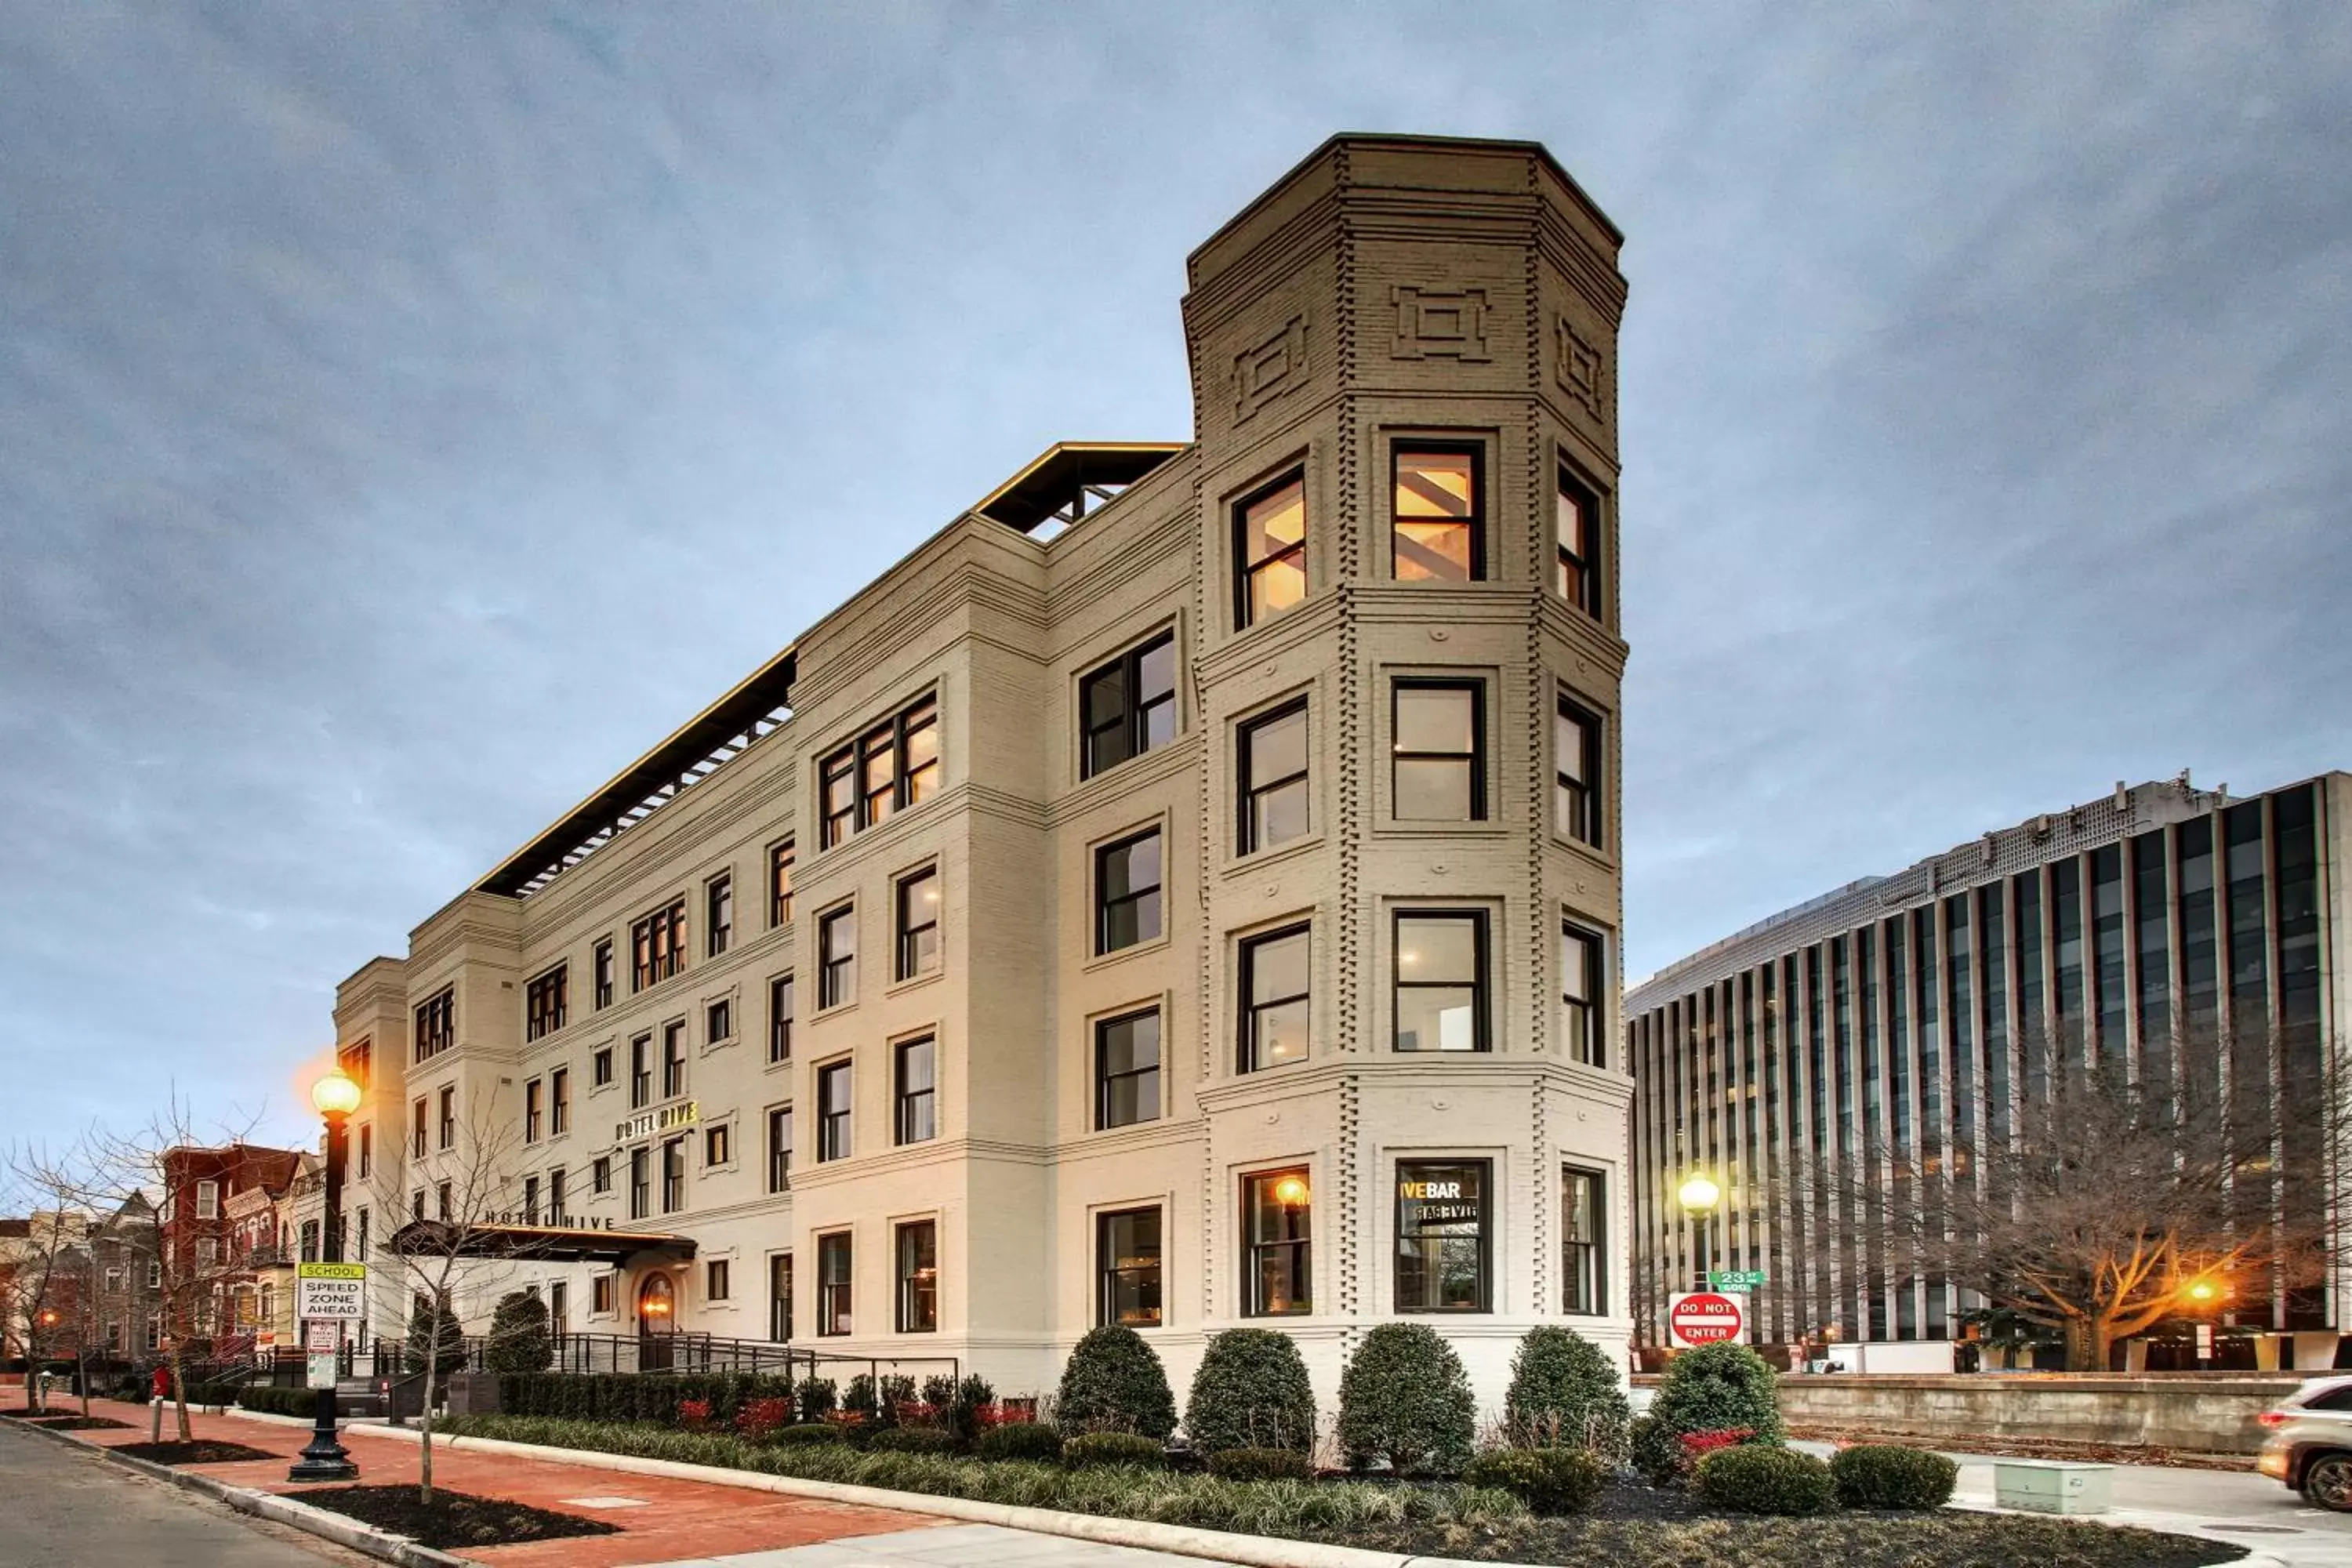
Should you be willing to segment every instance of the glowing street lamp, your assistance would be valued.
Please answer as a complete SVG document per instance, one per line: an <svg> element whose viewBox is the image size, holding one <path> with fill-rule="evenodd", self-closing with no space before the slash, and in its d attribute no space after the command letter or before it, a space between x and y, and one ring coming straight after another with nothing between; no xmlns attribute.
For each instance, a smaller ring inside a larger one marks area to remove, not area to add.
<svg viewBox="0 0 2352 1568"><path fill-rule="evenodd" d="M341 1262L341 1211L347 1117L362 1103L362 1089L337 1065L313 1082L310 1096L326 1128L320 1258L327 1263ZM355 1480L359 1470L338 1438L338 1398L332 1380L318 1392L312 1436L289 1471L290 1481Z"/></svg>
<svg viewBox="0 0 2352 1568"><path fill-rule="evenodd" d="M1703 1170L1696 1170L1686 1175L1677 1189L1677 1200L1693 1223L1695 1246L1696 1253L1698 1289L1708 1288L1709 1255L1707 1221L1721 1199L1721 1188L1715 1179Z"/></svg>

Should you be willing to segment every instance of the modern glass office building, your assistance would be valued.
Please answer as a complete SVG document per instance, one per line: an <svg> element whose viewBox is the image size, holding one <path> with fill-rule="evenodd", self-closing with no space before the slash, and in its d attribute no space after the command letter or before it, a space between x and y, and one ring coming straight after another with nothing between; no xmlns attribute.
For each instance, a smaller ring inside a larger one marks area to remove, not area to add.
<svg viewBox="0 0 2352 1568"><path fill-rule="evenodd" d="M1920 1346L1875 1358L1886 1367L1936 1365L1961 1312L1984 1303L1947 1279L1906 1268L1886 1240L1790 1173L1850 1163L1862 1149L1891 1149L1932 1171L1941 1152L2001 1133L2045 1089L2054 1053L2081 1053L2147 1079L2202 1084L2276 1120L2278 1159L2266 1179L2291 1182L2315 1163L2315 1093L2324 1055L2340 1034L2336 991L2352 938L2345 875L2352 822L2352 774L2337 772L2248 798L2172 781L2143 784L1984 836L1891 876L1863 878L1684 958L1627 993L1627 1061L1637 1083L1631 1137L1636 1338L1659 1342L1665 1299L1706 1266L1675 1188L1694 1168L1716 1174L1726 1194L1706 1237L1706 1264L1765 1271L1769 1283L1752 1298L1750 1339L1765 1346L1836 1341L1848 1364L1872 1365L1869 1346ZM2264 1365L2333 1365L2347 1279L2313 1285L2247 1279L2223 1323L2256 1332L2248 1352Z"/></svg>

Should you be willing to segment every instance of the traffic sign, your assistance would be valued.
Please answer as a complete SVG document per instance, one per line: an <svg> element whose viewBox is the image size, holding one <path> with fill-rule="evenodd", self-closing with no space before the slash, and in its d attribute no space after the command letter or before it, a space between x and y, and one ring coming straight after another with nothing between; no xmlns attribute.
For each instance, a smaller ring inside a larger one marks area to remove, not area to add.
<svg viewBox="0 0 2352 1568"><path fill-rule="evenodd" d="M1710 1289L1719 1292L1747 1293L1760 1289L1769 1282L1765 1271L1751 1269L1709 1269L1706 1278Z"/></svg>
<svg viewBox="0 0 2352 1568"><path fill-rule="evenodd" d="M1673 1295L1669 1299L1667 1326L1670 1343L1678 1348L1695 1348L1707 1344L1738 1340L1744 1335L1745 1311L1738 1297L1716 1292L1688 1292Z"/></svg>
<svg viewBox="0 0 2352 1568"><path fill-rule="evenodd" d="M301 1262L297 1268L296 1318L303 1320L316 1319L362 1320L366 1317L365 1296L366 1265L355 1263Z"/></svg>

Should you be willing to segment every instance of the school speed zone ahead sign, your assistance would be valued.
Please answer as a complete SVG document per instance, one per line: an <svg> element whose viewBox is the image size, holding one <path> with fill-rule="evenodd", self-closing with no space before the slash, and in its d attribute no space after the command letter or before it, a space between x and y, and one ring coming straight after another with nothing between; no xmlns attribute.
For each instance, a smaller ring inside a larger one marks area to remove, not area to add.
<svg viewBox="0 0 2352 1568"><path fill-rule="evenodd" d="M296 1319L300 1320L363 1320L365 1316L366 1265L355 1263L303 1262L297 1265Z"/></svg>
<svg viewBox="0 0 2352 1568"><path fill-rule="evenodd" d="M1738 1297L1712 1291L1682 1293L1670 1296L1667 1312L1667 1329L1671 1346L1685 1349L1743 1339L1746 1326L1744 1310Z"/></svg>

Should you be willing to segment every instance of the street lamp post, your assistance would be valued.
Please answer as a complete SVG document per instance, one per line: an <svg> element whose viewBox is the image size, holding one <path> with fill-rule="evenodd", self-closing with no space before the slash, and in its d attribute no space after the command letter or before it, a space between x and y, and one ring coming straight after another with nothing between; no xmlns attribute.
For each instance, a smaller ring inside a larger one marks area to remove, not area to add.
<svg viewBox="0 0 2352 1568"><path fill-rule="evenodd" d="M337 1066L312 1085L311 1098L326 1126L321 1251L323 1262L341 1262L341 1202L348 1115L362 1102L361 1088ZM357 1479L358 1468L338 1439L338 1392L332 1380L318 1391L312 1436L289 1472L289 1480L299 1482Z"/></svg>
<svg viewBox="0 0 2352 1568"><path fill-rule="evenodd" d="M1717 1182L1704 1171L1696 1171L1685 1178L1677 1191L1678 1201L1693 1223L1697 1268L1697 1289L1709 1289L1709 1267L1708 1220L1720 1200L1721 1191Z"/></svg>

